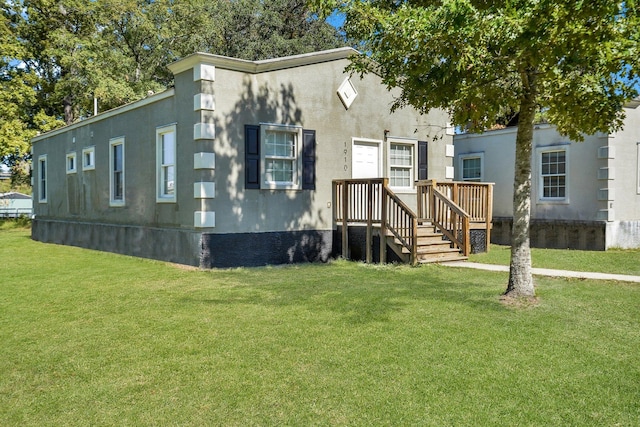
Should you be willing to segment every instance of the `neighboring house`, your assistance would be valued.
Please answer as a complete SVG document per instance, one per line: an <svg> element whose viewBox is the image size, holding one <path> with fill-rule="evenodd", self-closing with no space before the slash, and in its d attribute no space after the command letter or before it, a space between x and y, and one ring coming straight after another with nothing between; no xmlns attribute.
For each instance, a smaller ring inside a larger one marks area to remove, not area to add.
<svg viewBox="0 0 640 427"><path fill-rule="evenodd" d="M33 204L32 203L32 196L16 192L8 192L6 193L0 193L0 218L16 218L22 216L30 216L32 213Z"/></svg>
<svg viewBox="0 0 640 427"><path fill-rule="evenodd" d="M436 109L425 116L408 107L389 113L394 97L374 74L352 78L344 71L354 50L345 48L262 61L248 61L208 54L197 53L168 66L175 76L175 88L37 137L33 140L34 218L32 236L35 240L78 246L193 265L205 268L325 260L337 253L333 208L332 179L388 176L391 188L415 207L415 180L430 178L441 180L453 177L453 140L446 131L447 114Z"/></svg>
<svg viewBox="0 0 640 427"><path fill-rule="evenodd" d="M640 99L625 105L626 117L623 130L610 134L586 135L584 142L573 142L559 134L553 125L541 124L534 131L532 159L531 228L531 245L537 247L605 250L609 248L640 248L640 108ZM513 209L513 190L516 126L478 134L463 134L454 136L456 179L467 181L495 182L494 194L492 243L509 244Z"/></svg>

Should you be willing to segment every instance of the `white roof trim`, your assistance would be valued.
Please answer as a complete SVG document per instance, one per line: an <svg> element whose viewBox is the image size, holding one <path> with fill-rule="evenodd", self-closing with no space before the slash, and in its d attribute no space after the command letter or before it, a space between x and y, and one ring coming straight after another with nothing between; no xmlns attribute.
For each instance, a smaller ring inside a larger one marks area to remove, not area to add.
<svg viewBox="0 0 640 427"><path fill-rule="evenodd" d="M640 106L640 96L639 96L627 102L624 106L626 108L634 108L634 109Z"/></svg>
<svg viewBox="0 0 640 427"><path fill-rule="evenodd" d="M255 74L270 71L278 70L343 59L359 53L358 51L350 47L343 47L334 49L297 55L285 57L256 61L251 61L206 53L199 52L188 56L176 62L169 64L168 68L175 75L193 68L197 65L202 64L212 65L219 68Z"/></svg>
<svg viewBox="0 0 640 427"><path fill-rule="evenodd" d="M32 139L33 143L83 126L104 120L113 116L145 106L172 97L175 93L175 89L172 88L154 95L149 96L145 98L104 112L99 114L77 122L45 133L37 136Z"/></svg>

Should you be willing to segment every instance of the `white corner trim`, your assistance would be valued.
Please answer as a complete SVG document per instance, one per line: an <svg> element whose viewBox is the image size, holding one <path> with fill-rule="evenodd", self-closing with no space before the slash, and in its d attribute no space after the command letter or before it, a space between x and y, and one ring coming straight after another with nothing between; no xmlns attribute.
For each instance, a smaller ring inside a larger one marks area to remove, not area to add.
<svg viewBox="0 0 640 427"><path fill-rule="evenodd" d="M445 127L445 134L448 135L455 135L455 128L451 122L446 122Z"/></svg>
<svg viewBox="0 0 640 427"><path fill-rule="evenodd" d="M209 139L215 139L215 124L199 123L194 124L194 140Z"/></svg>
<svg viewBox="0 0 640 427"><path fill-rule="evenodd" d="M212 111L215 110L215 100L213 94L206 94L201 93L194 95L194 111L204 110L208 110Z"/></svg>
<svg viewBox="0 0 640 427"><path fill-rule="evenodd" d="M194 227L199 228L211 228L215 227L215 211L194 211Z"/></svg>
<svg viewBox="0 0 640 427"><path fill-rule="evenodd" d="M194 153L194 169L215 169L215 153L203 152Z"/></svg>
<svg viewBox="0 0 640 427"><path fill-rule="evenodd" d="M454 179L455 173L455 168L452 166L447 166L445 169L445 178L448 179Z"/></svg>
<svg viewBox="0 0 640 427"><path fill-rule="evenodd" d="M446 144L445 147L445 156L450 158L454 157L455 153L453 144Z"/></svg>
<svg viewBox="0 0 640 427"><path fill-rule="evenodd" d="M194 67L194 81L202 81L200 80L209 81L215 81L215 65L205 64L201 63Z"/></svg>
<svg viewBox="0 0 640 427"><path fill-rule="evenodd" d="M603 167L598 170L597 177L600 180L614 180L615 178L615 169L607 167Z"/></svg>
<svg viewBox="0 0 640 427"><path fill-rule="evenodd" d="M196 199L215 198L215 182L194 182L194 198Z"/></svg>

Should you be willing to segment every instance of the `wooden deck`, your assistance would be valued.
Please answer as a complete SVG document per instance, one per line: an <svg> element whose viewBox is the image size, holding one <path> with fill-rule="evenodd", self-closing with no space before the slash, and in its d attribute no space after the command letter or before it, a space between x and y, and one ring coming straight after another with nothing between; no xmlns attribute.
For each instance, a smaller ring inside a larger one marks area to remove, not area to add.
<svg viewBox="0 0 640 427"><path fill-rule="evenodd" d="M487 251L489 247L492 215L493 184L464 182L439 182L428 180L416 182L417 213L408 207L388 186L388 179L384 178L366 179L333 180L334 208L334 222L342 226L342 256L348 260L349 256L348 226L366 226L366 262L372 262L372 245L374 233L380 235L380 263L386 262L386 249L387 245L403 260L414 265L420 262L441 262L453 259L466 258L471 251L470 229L486 229Z"/></svg>

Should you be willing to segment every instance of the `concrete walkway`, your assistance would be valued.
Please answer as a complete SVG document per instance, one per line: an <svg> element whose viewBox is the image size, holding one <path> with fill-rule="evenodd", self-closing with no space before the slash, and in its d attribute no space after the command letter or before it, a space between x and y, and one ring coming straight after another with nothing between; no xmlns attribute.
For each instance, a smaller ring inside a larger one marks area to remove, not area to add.
<svg viewBox="0 0 640 427"><path fill-rule="evenodd" d="M563 277L585 279L608 280L631 282L640 283L640 276L636 276L616 274L612 274L589 272L580 272L549 269L537 268L532 268L532 272L534 275L558 277ZM468 268L492 271L507 272L509 271L509 266L484 264L464 261L455 261L440 264L447 266Z"/></svg>

